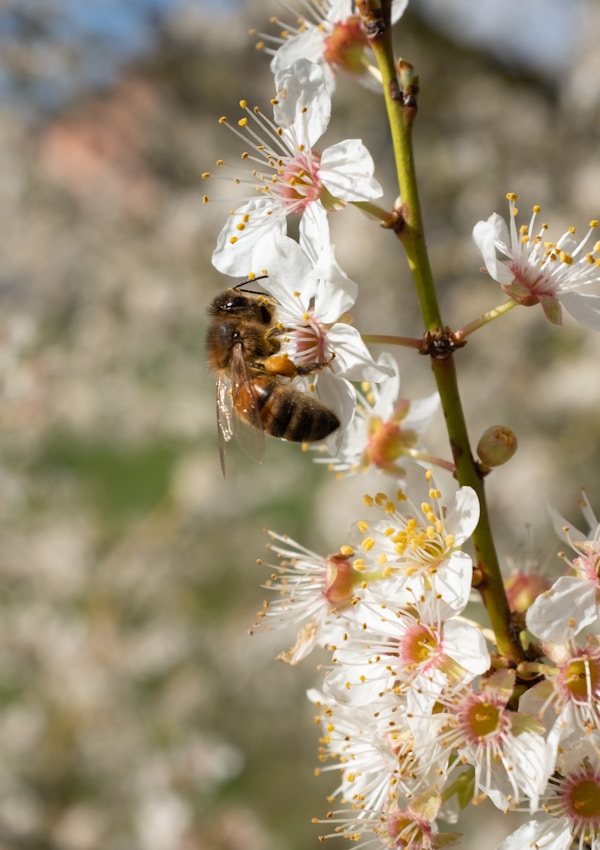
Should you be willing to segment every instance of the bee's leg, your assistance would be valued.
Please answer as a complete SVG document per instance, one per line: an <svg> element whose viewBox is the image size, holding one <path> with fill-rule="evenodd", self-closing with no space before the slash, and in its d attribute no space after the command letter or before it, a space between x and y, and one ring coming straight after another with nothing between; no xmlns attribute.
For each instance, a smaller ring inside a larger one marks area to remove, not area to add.
<svg viewBox="0 0 600 850"><path fill-rule="evenodd" d="M269 373L291 378L301 375L308 375L316 373L329 364L335 356L333 353L327 361L298 365L285 353L283 354L274 354L266 358L255 363L250 364L253 369L264 371Z"/></svg>
<svg viewBox="0 0 600 850"><path fill-rule="evenodd" d="M276 324L269 328L265 334L265 339L271 340L276 337L282 336L288 332L288 328L286 328L282 323L278 322Z"/></svg>
<svg viewBox="0 0 600 850"><path fill-rule="evenodd" d="M268 372L273 375L280 375L285 378L294 378L300 374L293 360L290 360L287 354L271 354L270 358L265 356L264 360L260 360L256 363L251 363L252 368L264 372Z"/></svg>
<svg viewBox="0 0 600 850"><path fill-rule="evenodd" d="M331 363L335 356L334 352L327 360L309 364L295 365L297 375L309 375L319 371Z"/></svg>

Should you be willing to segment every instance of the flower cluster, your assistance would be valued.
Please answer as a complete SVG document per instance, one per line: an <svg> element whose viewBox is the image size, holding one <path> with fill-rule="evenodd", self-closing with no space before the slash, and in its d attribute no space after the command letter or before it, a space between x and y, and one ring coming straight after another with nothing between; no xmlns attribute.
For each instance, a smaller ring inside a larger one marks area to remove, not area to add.
<svg viewBox="0 0 600 850"><path fill-rule="evenodd" d="M473 564L463 547L478 523L480 506L473 490L462 486L444 508L439 490L430 486L427 501L415 506L400 490L393 499L382 493L365 499L373 517L357 523L338 552L325 558L273 533L270 548L280 557L267 586L277 598L260 613L258 628L298 625L297 642L279 658L295 665L319 645L331 651L333 664L320 691L310 690L309 697L318 709L322 726L321 751L322 771L338 770L341 779L332 797L340 801L324 822L335 824L335 834L366 842L375 836L385 847L437 848L455 842L456 833L441 833L439 821L453 822L463 800L489 798L501 811L525 810L537 816L503 842L497 850L513 850L525 846L570 847L573 839L582 847L600 847L600 575L599 524L594 520L589 536L563 528L577 554L560 577L528 607L525 619L529 658L514 671L498 663L498 648L487 644L491 634L464 613L470 598Z"/></svg>
<svg viewBox="0 0 600 850"><path fill-rule="evenodd" d="M218 238L212 262L221 273L260 283L266 296L254 304L247 335L237 328L236 311L249 311L243 297L226 299L227 321L217 378L239 363L229 391L235 414L257 430L275 383L293 388L282 418L298 416L293 406L315 393L340 424L312 456L339 475L376 470L386 474L396 490L366 498L369 517L354 523L337 552L323 557L278 533L270 532L271 577L265 586L276 595L257 616L256 629L296 626L295 644L278 657L296 665L318 647L330 651L332 662L320 690L309 691L323 725L320 754L325 770L338 770L337 807L326 818L337 834L369 846L432 850L458 843L458 833L442 831L441 822L453 823L466 804L488 798L500 811L528 811L532 819L501 844L501 850L529 847L600 849L600 526L586 500L583 509L591 530L586 534L572 529L556 514L558 532L574 552L565 574L551 584L534 570L515 570L504 588L490 542L482 478L514 455L518 443L510 429L495 425L481 437L477 462L451 432L461 404L455 395L444 407L456 464L431 455L420 440L441 406L437 391L415 402L401 397L398 361L386 350L375 360L351 316L360 287L340 267L330 238L329 217L353 203L403 237L400 206L388 214L373 204L383 194L371 155L359 138L316 147L328 127L337 73L374 81L368 34L349 0L311 4L312 15L270 42L275 83L272 118L242 101L243 116L233 130L249 147L241 156L249 171L233 182L249 191L228 218ZM517 195L510 193L510 225L496 213L474 225L473 236L490 277L500 284L510 301L465 325L459 333L430 329L421 340L377 337L432 355L434 371L468 335L516 306L539 305L552 324L561 324L563 308L582 324L600 331L600 295L580 291L600 281L600 242L595 242L596 220L579 242L570 227L556 242L548 240L536 205L529 224L516 229ZM445 498L432 479L435 464L455 474L460 485ZM410 461L425 467L426 493L406 485ZM482 625L481 609L469 607L478 586L495 629ZM297 238L288 233L288 216L299 216ZM407 2L392 3L392 19L400 18ZM472 538L479 559L475 567L468 550Z"/></svg>
<svg viewBox="0 0 600 850"><path fill-rule="evenodd" d="M330 237L328 215L352 203L372 202L384 192L374 176L374 160L359 139L349 139L319 150L314 146L328 126L332 99L321 65L299 57L288 67L276 70L272 120L242 101L244 116L233 130L253 149L243 153L242 160L251 166L245 178L235 177L236 186L250 187L251 194L230 214L218 238L212 259L214 267L227 275L250 279L261 277L261 284L276 305L280 351L297 367L291 383L303 393L316 393L322 402L334 412L342 425L328 440L318 461L326 460L335 472L354 472L372 467L396 475L405 473L401 462L429 462L429 456L417 438L430 424L440 404L437 392L414 404L408 399L399 399L399 373L395 358L386 353L376 362L352 322L351 310L358 294L358 285L348 277L338 263ZM287 217L293 214L300 216L298 240L287 235ZM213 176L207 171L202 177L208 182Z"/></svg>

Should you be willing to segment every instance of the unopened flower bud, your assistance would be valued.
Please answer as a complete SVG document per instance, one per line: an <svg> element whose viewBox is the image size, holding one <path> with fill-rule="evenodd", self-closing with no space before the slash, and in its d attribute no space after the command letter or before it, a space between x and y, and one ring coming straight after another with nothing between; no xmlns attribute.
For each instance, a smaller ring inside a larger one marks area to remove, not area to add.
<svg viewBox="0 0 600 850"><path fill-rule="evenodd" d="M512 458L517 448L517 438L513 431L509 428L499 425L490 427L486 430L480 439L477 448L477 452L482 465L489 468L502 465Z"/></svg>

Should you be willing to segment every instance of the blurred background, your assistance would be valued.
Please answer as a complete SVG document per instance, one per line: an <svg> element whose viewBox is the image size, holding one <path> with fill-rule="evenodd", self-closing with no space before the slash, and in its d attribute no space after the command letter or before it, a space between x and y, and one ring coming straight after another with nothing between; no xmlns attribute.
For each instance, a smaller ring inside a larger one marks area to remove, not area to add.
<svg viewBox="0 0 600 850"><path fill-rule="evenodd" d="M290 535L322 554L336 550L361 512L361 494L386 487L382 478L335 480L294 447L269 440L267 461L255 467L232 445L226 481L221 478L216 447L214 384L204 362L205 305L230 282L210 268L212 246L234 198L231 187L217 185L224 202L203 206L201 174L222 157L234 162L241 149L216 120L224 113L236 118L240 97L266 107L273 91L267 56L256 52L249 28L267 29L270 13L294 18L275 4L178 0L4 0L0 4L0 371L2 386L0 413L0 849L5 850L302 850L317 846L318 829L309 818L324 815L336 777L314 778L318 737L304 689L320 681L312 658L294 670L272 660L293 642L293 634L246 635L263 598L265 526ZM505 192L519 192L523 213L539 202L555 239L572 223L583 236L590 218L600 217L600 10L595 0L415 0L396 30L397 52L417 66L422 88L416 142L426 224L446 322L456 328L503 300L499 288L482 275L470 233L476 220L507 211ZM502 423L517 431L520 445L516 458L489 478L490 503L503 559L535 558L552 570L557 546L545 508L550 502L574 522L580 485L600 512L600 340L567 318L561 330L547 324L539 310L519 310L474 336L459 354L459 373L474 442L487 425ZM363 332L421 334L406 266L395 240L350 210L331 219L341 266L362 286L354 319ZM327 142L361 135L374 156L388 206L394 202L390 149L380 98L341 80ZM427 362L399 352L404 394L419 398L434 390ZM491 848L515 825L491 822L483 805L475 812L487 833L470 836L464 847ZM428 442L433 452L448 455L441 423Z"/></svg>

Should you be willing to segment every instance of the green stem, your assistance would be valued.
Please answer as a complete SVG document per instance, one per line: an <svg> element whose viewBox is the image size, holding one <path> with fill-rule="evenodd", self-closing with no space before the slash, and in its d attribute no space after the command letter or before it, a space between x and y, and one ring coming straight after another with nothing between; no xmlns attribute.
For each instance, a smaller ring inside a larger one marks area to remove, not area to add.
<svg viewBox="0 0 600 850"><path fill-rule="evenodd" d="M401 346L413 348L419 350L422 345L422 339L392 335L372 334L361 334L362 338L365 343L374 344L380 344Z"/></svg>
<svg viewBox="0 0 600 850"><path fill-rule="evenodd" d="M444 469L453 474L455 474L456 470L455 464L442 458L437 457L414 449L406 451L406 454L415 460L419 460L429 464L437 466Z"/></svg>
<svg viewBox="0 0 600 850"><path fill-rule="evenodd" d="M490 310L468 323L455 333L455 339L462 340L472 333L499 317L505 314L517 305L517 301L511 299Z"/></svg>
<svg viewBox="0 0 600 850"><path fill-rule="evenodd" d="M443 325L425 240L412 145L412 127L416 114L417 79L406 62L401 65L399 83L394 62L389 21L389 0L382 0L382 4L373 4L373 0L358 0L357 7L361 15L380 69L386 106L391 133L401 199L401 220L395 229L404 247L413 277L426 330L433 335L443 334ZM458 387L453 351L449 348L444 355L432 356L431 363L444 413L458 481L461 486L471 486L477 494L480 506L480 520L472 537L481 578L478 586L496 637L498 649L505 657L515 663L522 659L522 650L512 635L510 610L503 584L499 563L491 531L483 480L472 454ZM373 20L373 7L381 9L380 18Z"/></svg>
<svg viewBox="0 0 600 850"><path fill-rule="evenodd" d="M383 225L381 226L393 227L397 219L397 215L392 211L386 209L378 205L368 201L356 201L350 202L352 206L360 209L367 214L377 219Z"/></svg>

